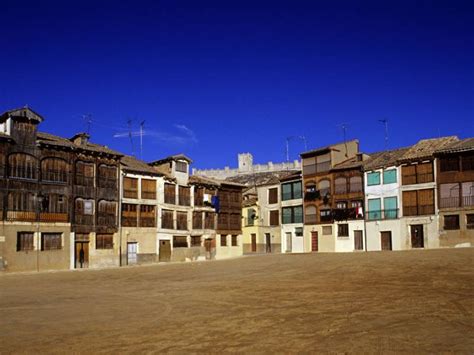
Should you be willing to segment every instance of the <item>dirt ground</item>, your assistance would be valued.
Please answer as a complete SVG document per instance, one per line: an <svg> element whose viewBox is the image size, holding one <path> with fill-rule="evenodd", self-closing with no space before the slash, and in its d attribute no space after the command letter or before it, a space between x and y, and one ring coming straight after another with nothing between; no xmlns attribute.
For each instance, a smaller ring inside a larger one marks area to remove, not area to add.
<svg viewBox="0 0 474 355"><path fill-rule="evenodd" d="M474 278L474 249L452 249L446 250L336 254L273 255L254 256L224 261L159 265L118 269L30 274L0 274L0 352L174 352L314 352L318 351L351 352L457 352L474 353L473 320Z"/></svg>

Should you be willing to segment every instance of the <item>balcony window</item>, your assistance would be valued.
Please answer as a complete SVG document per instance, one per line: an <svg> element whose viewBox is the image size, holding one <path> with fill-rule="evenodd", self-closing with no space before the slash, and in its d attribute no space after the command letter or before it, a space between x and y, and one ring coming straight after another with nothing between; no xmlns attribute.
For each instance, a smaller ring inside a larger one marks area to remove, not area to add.
<svg viewBox="0 0 474 355"><path fill-rule="evenodd" d="M203 227L203 212L198 211L194 211L193 214L193 229L202 229Z"/></svg>
<svg viewBox="0 0 474 355"><path fill-rule="evenodd" d="M310 183L306 185L306 190L304 199L306 200L304 201L313 201L320 197L320 194L318 190L317 192L316 186L314 183Z"/></svg>
<svg viewBox="0 0 474 355"><path fill-rule="evenodd" d="M383 215L384 219L396 219L397 217L398 208L397 203L397 197L387 197L383 199L384 204L384 208Z"/></svg>
<svg viewBox="0 0 474 355"><path fill-rule="evenodd" d="M75 169L76 167L75 174L75 184L81 186L85 186L90 187L94 186L94 164L92 163L85 162L81 161L77 161L76 164Z"/></svg>
<svg viewBox="0 0 474 355"><path fill-rule="evenodd" d="M174 211L162 209L161 220L161 227L164 229L174 229L174 221L173 212Z"/></svg>
<svg viewBox="0 0 474 355"><path fill-rule="evenodd" d="M397 173L396 169L390 169L388 170L384 170L383 175L383 184L389 184L396 183L397 181Z"/></svg>
<svg viewBox="0 0 474 355"><path fill-rule="evenodd" d="M204 221L205 229L215 229L215 213L213 212L207 212L206 210L205 215L205 219Z"/></svg>
<svg viewBox="0 0 474 355"><path fill-rule="evenodd" d="M42 160L41 165L41 177L42 181L51 182L57 182L66 183L68 180L69 170L69 166L67 162L61 159L53 158L47 158Z"/></svg>
<svg viewBox="0 0 474 355"><path fill-rule="evenodd" d="M367 174L367 185L370 186L380 185L380 172L372 172Z"/></svg>
<svg viewBox="0 0 474 355"><path fill-rule="evenodd" d="M194 190L194 205L197 206L203 206L204 204L204 188L200 187L195 187Z"/></svg>
<svg viewBox="0 0 474 355"><path fill-rule="evenodd" d="M289 200L302 198L302 185L301 181L296 181L298 182L294 182L286 183L282 184L282 201L286 201Z"/></svg>
<svg viewBox="0 0 474 355"><path fill-rule="evenodd" d="M434 182L433 165L432 161L427 163L423 163L410 165L402 166L402 184L407 185L425 183Z"/></svg>
<svg viewBox="0 0 474 355"><path fill-rule="evenodd" d="M104 226L115 226L116 224L116 202L112 201L105 201L103 200L98 202L98 224Z"/></svg>
<svg viewBox="0 0 474 355"><path fill-rule="evenodd" d="M37 180L37 159L31 155L20 153L11 154L8 158L9 177L14 178L33 180Z"/></svg>
<svg viewBox="0 0 474 355"><path fill-rule="evenodd" d="M190 206L190 187L183 186L179 186L178 191L179 189L179 194L178 201L180 206Z"/></svg>
<svg viewBox="0 0 474 355"><path fill-rule="evenodd" d="M305 207L305 216L304 220L305 224L315 224L317 221L317 210L315 206L311 205Z"/></svg>
<svg viewBox="0 0 474 355"><path fill-rule="evenodd" d="M453 157L446 157L440 158L439 163L440 161L440 171L442 172L459 171L460 169L460 163L458 155Z"/></svg>
<svg viewBox="0 0 474 355"><path fill-rule="evenodd" d="M296 206L292 207L286 207L282 208L282 224L301 223L303 223L303 210L302 206Z"/></svg>
<svg viewBox="0 0 474 355"><path fill-rule="evenodd" d="M140 227L146 227L150 228L152 227L156 227L156 209L154 205L141 205L140 207L139 224Z"/></svg>
<svg viewBox="0 0 474 355"><path fill-rule="evenodd" d="M367 216L368 220L377 220L382 218L381 203L381 199L379 198L375 198L377 199L368 199L368 207Z"/></svg>
<svg viewBox="0 0 474 355"><path fill-rule="evenodd" d="M176 188L174 184L165 183L164 188L164 202L168 204L176 204Z"/></svg>
<svg viewBox="0 0 474 355"><path fill-rule="evenodd" d="M461 161L462 171L473 171L474 169L474 154L470 155L463 156L461 157Z"/></svg>
<svg viewBox="0 0 474 355"><path fill-rule="evenodd" d="M362 177L360 176L354 176L350 178L349 184L349 188L350 192L362 192L363 190Z"/></svg>
<svg viewBox="0 0 474 355"><path fill-rule="evenodd" d="M180 230L186 230L188 229L187 212L177 212L177 229Z"/></svg>
<svg viewBox="0 0 474 355"><path fill-rule="evenodd" d="M439 208L452 208L460 206L460 183L450 183L448 184L440 184L440 195Z"/></svg>
<svg viewBox="0 0 474 355"><path fill-rule="evenodd" d="M346 178L342 177L339 177L335 179L335 194L346 194L347 192L347 182Z"/></svg>
<svg viewBox="0 0 474 355"><path fill-rule="evenodd" d="M423 189L425 190L405 191L403 193L403 215L408 216L425 215L434 214L434 189Z"/></svg>
<svg viewBox="0 0 474 355"><path fill-rule="evenodd" d="M123 194L124 198L138 199L138 179L136 178L124 177L123 180Z"/></svg>
<svg viewBox="0 0 474 355"><path fill-rule="evenodd" d="M142 199L146 199L155 200L156 198L156 181L152 179L141 179L141 197Z"/></svg>
<svg viewBox="0 0 474 355"><path fill-rule="evenodd" d="M332 222L333 220L332 214L330 209L324 209L320 210L320 221L323 222Z"/></svg>
<svg viewBox="0 0 474 355"><path fill-rule="evenodd" d="M318 185L319 191L321 197L324 197L330 194L331 193L330 188L330 181L325 179L320 181L319 181Z"/></svg>
<svg viewBox="0 0 474 355"><path fill-rule="evenodd" d="M122 204L122 215L121 220L122 226L127 227L137 227L138 224L137 219L138 215L137 214L138 209L138 205L134 204L124 204L126 203Z"/></svg>
<svg viewBox="0 0 474 355"><path fill-rule="evenodd" d="M98 184L97 184L99 187L113 189L117 188L117 167L103 164L99 166L98 171Z"/></svg>
<svg viewBox="0 0 474 355"><path fill-rule="evenodd" d="M465 206L474 206L474 182L466 182L462 183L462 205Z"/></svg>

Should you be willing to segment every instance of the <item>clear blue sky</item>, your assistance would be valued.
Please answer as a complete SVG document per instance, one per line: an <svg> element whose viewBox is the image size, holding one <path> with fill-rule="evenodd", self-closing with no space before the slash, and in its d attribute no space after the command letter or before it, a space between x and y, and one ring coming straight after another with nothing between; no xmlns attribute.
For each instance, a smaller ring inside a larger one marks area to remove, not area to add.
<svg viewBox="0 0 474 355"><path fill-rule="evenodd" d="M474 1L440 1L289 1L205 1L40 1L2 0L1 4L0 111L28 104L46 118L41 130L68 137L87 128L81 115L92 113L92 140L127 153L131 153L131 144L126 137L114 138L114 134L127 132L127 118L133 119L132 127L135 132L141 120L145 120L144 160L153 160L182 151L193 158L195 168L235 166L237 152L253 152L255 162L284 161L286 136L305 135L310 149L342 140L342 129L337 125L347 123L347 138L359 138L363 151L369 152L384 149L383 128L378 119L389 118L390 148L416 143L417 139L445 135L474 136ZM293 141L290 146L291 160L305 148L301 142ZM134 137L135 147L139 146L139 139Z"/></svg>

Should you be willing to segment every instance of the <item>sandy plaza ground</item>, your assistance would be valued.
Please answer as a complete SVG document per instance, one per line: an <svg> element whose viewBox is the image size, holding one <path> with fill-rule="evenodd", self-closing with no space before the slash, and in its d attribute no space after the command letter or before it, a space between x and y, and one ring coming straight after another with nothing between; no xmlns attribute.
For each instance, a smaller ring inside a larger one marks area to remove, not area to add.
<svg viewBox="0 0 474 355"><path fill-rule="evenodd" d="M405 352L409 353L449 351L467 353L474 352L473 325L474 249L451 249L398 252L383 252L336 254L265 255L220 261L129 267L118 269L0 275L0 352L62 353L121 352L279 352Z"/></svg>

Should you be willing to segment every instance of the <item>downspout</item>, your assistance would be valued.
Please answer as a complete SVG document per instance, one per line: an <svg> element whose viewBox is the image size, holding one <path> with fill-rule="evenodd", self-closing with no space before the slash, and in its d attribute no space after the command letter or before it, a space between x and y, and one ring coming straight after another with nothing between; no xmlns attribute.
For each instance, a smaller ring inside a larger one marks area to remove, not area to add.
<svg viewBox="0 0 474 355"><path fill-rule="evenodd" d="M119 166L119 181L118 185L119 191L119 203L118 201L119 207L118 209L119 213L118 217L119 237L119 267L123 266L122 265L122 227L121 223L122 203L122 193L121 184L123 176L123 174L120 164Z"/></svg>

